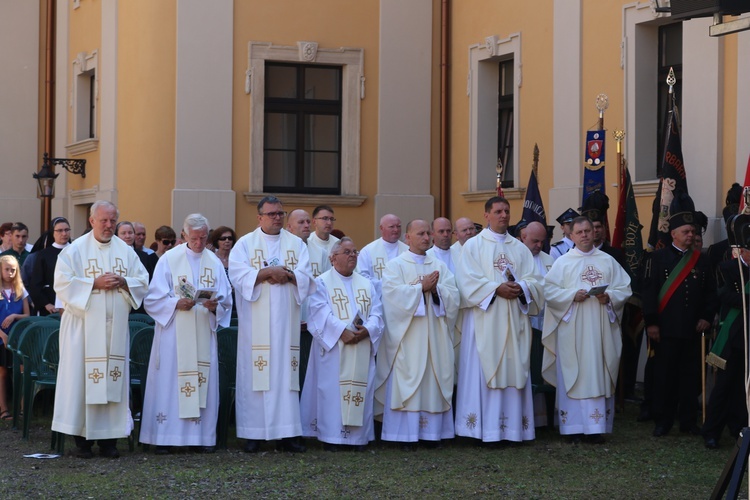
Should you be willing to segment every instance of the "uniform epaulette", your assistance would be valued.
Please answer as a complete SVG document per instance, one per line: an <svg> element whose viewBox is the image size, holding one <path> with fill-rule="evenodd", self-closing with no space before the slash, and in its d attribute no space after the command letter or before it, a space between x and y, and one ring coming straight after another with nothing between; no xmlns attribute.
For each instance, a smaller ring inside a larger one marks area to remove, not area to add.
<svg viewBox="0 0 750 500"><path fill-rule="evenodd" d="M565 241L561 240L557 242L552 244L551 246L555 247L564 243L564 242Z"/></svg>

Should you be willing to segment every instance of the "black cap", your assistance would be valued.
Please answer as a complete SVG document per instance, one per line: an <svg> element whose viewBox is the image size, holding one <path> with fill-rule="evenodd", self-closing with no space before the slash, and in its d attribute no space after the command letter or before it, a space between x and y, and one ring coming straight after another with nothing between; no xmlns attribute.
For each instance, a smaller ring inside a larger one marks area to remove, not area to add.
<svg viewBox="0 0 750 500"><path fill-rule="evenodd" d="M521 219L516 225L509 229L513 235L517 238L520 237L520 231L524 228L528 226L529 223L530 222L524 219Z"/></svg>
<svg viewBox="0 0 750 500"><path fill-rule="evenodd" d="M669 227L670 231L676 229L685 225L693 225L697 223L694 212L686 211L684 212L679 212L671 216L669 220Z"/></svg>
<svg viewBox="0 0 750 500"><path fill-rule="evenodd" d="M560 225L571 222L580 215L580 214L571 208L568 208L564 213L559 216L556 220Z"/></svg>

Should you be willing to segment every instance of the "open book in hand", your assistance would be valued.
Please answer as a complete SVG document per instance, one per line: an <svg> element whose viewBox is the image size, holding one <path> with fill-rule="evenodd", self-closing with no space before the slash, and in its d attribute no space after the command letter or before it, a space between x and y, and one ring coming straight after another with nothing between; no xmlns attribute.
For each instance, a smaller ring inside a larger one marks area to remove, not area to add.
<svg viewBox="0 0 750 500"><path fill-rule="evenodd" d="M196 290L194 300L197 303L201 304L209 300L213 300L217 298L218 290L214 288L201 288Z"/></svg>
<svg viewBox="0 0 750 500"><path fill-rule="evenodd" d="M605 292L608 287L608 284L602 284L604 285L599 285L591 287L592 288L588 290L587 295L590 296L596 296L601 294Z"/></svg>

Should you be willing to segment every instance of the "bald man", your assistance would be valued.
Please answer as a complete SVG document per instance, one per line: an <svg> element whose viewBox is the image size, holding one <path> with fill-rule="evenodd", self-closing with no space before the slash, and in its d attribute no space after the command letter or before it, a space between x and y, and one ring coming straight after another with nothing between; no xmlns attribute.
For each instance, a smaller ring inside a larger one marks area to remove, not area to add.
<svg viewBox="0 0 750 500"><path fill-rule="evenodd" d="M287 225L287 230L307 243L311 232L311 219L309 214L305 210L299 209L294 209L288 214Z"/></svg>
<svg viewBox="0 0 750 500"><path fill-rule="evenodd" d="M431 226L433 237L433 246L426 252L445 263L449 270L454 274L456 264L460 255L460 245L454 249L451 245L452 241L452 226L450 220L443 217L434 220Z"/></svg>
<svg viewBox="0 0 750 500"><path fill-rule="evenodd" d="M476 227L472 220L468 218L463 217L456 220L454 228L454 233L456 237L457 241L456 243L463 246L468 239L476 235L477 233Z"/></svg>
<svg viewBox="0 0 750 500"><path fill-rule="evenodd" d="M399 240L402 231L402 227L400 218L393 214L386 214L381 218L379 226L381 237L365 246L360 252L357 271L369 279L378 281L382 280L384 268L387 263L408 249L407 245Z"/></svg>

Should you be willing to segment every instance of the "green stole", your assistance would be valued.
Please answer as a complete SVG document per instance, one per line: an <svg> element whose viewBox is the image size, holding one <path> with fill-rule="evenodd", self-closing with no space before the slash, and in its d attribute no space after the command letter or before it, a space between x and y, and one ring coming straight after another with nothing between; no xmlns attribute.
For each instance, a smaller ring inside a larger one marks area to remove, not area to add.
<svg viewBox="0 0 750 500"><path fill-rule="evenodd" d="M366 395L370 361L371 343L369 339L363 340L356 344L345 344L340 338L338 342L340 363L339 370L339 383L340 389L342 425L363 426L365 399ZM354 320L350 307L350 297L346 294L347 290L339 274L334 270L330 270L319 277L325 283L329 298L329 304L335 316L342 321L348 324ZM360 317L364 322L368 317L372 299L369 293L371 285L370 281L356 272L352 274L352 291Z"/></svg>
<svg viewBox="0 0 750 500"><path fill-rule="evenodd" d="M200 418L200 408L206 408L210 366L210 342L211 336L210 311L197 303L190 311L175 311L175 338L177 350L177 369L179 412L179 418ZM181 245L177 251L166 252L173 279L174 287L177 297L193 299L180 293L181 286L186 282L197 288L214 288L217 284L214 274L221 271L216 270L205 249L200 258L199 284L193 284L193 272L186 254L186 246ZM198 397L194 397L195 392Z"/></svg>
<svg viewBox="0 0 750 500"><path fill-rule="evenodd" d="M720 330L710 352L706 358L705 362L722 370L726 368L726 359L722 357L723 352L729 337L730 330L732 326L738 318L741 312L741 308L732 307L728 312L721 324ZM745 284L745 294L750 293L750 280Z"/></svg>

